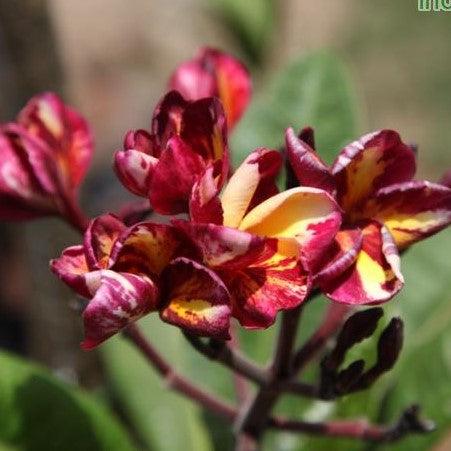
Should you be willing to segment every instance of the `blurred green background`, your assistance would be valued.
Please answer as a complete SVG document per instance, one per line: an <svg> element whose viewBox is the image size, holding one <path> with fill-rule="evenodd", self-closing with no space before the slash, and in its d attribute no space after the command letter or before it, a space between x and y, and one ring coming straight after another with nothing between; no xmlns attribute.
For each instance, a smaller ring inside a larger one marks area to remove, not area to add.
<svg viewBox="0 0 451 451"><path fill-rule="evenodd" d="M285 126L315 125L320 154L330 161L343 144L361 134L380 128L396 128L407 142L419 144L418 177L436 181L451 163L451 13L417 12L417 0L315 0L171 0L93 0L84 3L71 0L0 0L0 120L10 120L28 98L41 90L55 90L84 113L94 128L97 145L95 161L83 193L83 202L92 215L114 209L130 198L113 176L110 161L127 128L147 127L154 104L164 91L168 75L178 63L192 56L201 45L214 45L244 58L252 73L255 87L254 102L231 139L236 164L257 145L280 146ZM77 345L81 339L80 318L72 306L72 295L50 275L46 262L79 237L54 220L44 220L29 224L0 225L0 343L2 348L30 358L49 369L41 370L5 353L0 353L0 450L229 450L232 436L221 421L167 390L131 346L118 336L94 353L82 353ZM403 293L386 307L385 323L394 315L401 315L406 324L406 345L396 369L367 392L347 397L337 404L284 399L276 408L295 417L313 420L369 416L373 421L389 422L406 406L419 401L426 415L437 422L437 431L428 436L410 438L391 446L374 446L343 440L320 440L286 433L268 434L264 445L266 450L451 450L451 234L446 231L409 251L402 260L407 283ZM141 324L176 367L225 397L234 398L233 384L227 372L195 354L184 341L179 331L148 317ZM262 333L242 333L242 344L248 353L263 363L270 353L274 328ZM300 335L308 336L326 304L322 299L307 310ZM355 350L355 356L365 356L371 365L375 344L368 340ZM315 364L305 377L315 377Z"/></svg>

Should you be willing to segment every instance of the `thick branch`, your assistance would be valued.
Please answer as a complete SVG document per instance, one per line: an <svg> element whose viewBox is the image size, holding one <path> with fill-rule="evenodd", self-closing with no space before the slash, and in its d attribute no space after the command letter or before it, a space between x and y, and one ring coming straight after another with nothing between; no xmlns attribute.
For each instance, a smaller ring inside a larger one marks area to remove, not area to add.
<svg viewBox="0 0 451 451"><path fill-rule="evenodd" d="M262 385L249 405L244 407L236 421L235 427L238 432L243 433L247 433L257 439L260 437L268 421L269 414L281 393L279 386L280 382L287 378L290 372L292 354L302 308L301 306L293 310L283 312L280 328L270 372L270 379L266 385Z"/></svg>
<svg viewBox="0 0 451 451"><path fill-rule="evenodd" d="M147 359L155 369L163 378L168 388L175 390L194 401L203 407L213 412L231 422L235 419L236 413L235 408L224 401L205 391L177 373L167 361L157 352L140 331L136 324L131 324L125 331L126 337L130 339Z"/></svg>

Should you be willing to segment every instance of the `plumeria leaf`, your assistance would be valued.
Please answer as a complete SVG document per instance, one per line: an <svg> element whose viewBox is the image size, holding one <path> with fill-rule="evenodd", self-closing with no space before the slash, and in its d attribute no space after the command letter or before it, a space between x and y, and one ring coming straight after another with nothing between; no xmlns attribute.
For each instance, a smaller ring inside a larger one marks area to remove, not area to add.
<svg viewBox="0 0 451 451"><path fill-rule="evenodd" d="M225 20L231 33L235 36L243 51L250 60L256 63L260 62L264 55L274 26L274 16L275 4L274 0L249 0L245 1L237 0L209 0L212 5L221 13Z"/></svg>
<svg viewBox="0 0 451 451"><path fill-rule="evenodd" d="M248 112L238 126L232 138L232 148L236 150L233 156L235 165L243 160L255 147L264 146L278 148L284 144L284 132L287 127L292 126L296 130L307 125L314 127L316 134L316 149L320 156L328 163L332 161L337 150L352 139L356 133L356 119L353 93L346 70L337 58L327 53L320 53L301 58L287 67L252 104Z"/></svg>
<svg viewBox="0 0 451 451"><path fill-rule="evenodd" d="M153 370L133 346L121 337L113 337L100 348L114 392L124 407L124 414L135 426L139 436L149 449L162 450L174 450L183 449L195 451L213 451L213 446L202 418L202 410L182 396L167 389L159 376ZM207 385L224 390L228 383L228 377L223 370L199 357L186 343L180 330L162 322L158 315L150 315L140 321L140 326L152 343L157 346L179 371L186 373L188 369L191 376ZM229 384L228 394L232 392Z"/></svg>
<svg viewBox="0 0 451 451"><path fill-rule="evenodd" d="M19 450L52 450L85 451L89 450L116 451L130 451L136 449L120 424L103 405L87 394L63 383L55 378L45 370L36 365L4 352L0 352L0 449Z"/></svg>

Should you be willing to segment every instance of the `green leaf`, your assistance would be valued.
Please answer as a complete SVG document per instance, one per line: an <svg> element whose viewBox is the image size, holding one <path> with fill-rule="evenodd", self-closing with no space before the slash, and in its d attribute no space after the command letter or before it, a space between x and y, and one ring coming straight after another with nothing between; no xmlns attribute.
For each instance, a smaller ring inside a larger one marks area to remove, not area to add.
<svg viewBox="0 0 451 451"><path fill-rule="evenodd" d="M0 450L47 450L88 451L109 450L125 451L134 449L124 430L105 408L86 394L57 380L44 369L4 352L0 352Z"/></svg>
<svg viewBox="0 0 451 451"><path fill-rule="evenodd" d="M190 401L168 389L149 364L128 341L121 337L115 337L107 342L101 349L105 364L115 392L129 419L148 448L158 450L167 450L208 451L213 449L207 428L202 418L202 410ZM168 360L174 363L174 367L183 374L187 374L206 389L209 385L224 392L227 382L223 379L228 377L223 368L215 368L213 364L194 354L178 329L161 322L157 315L150 315L139 322L142 330Z"/></svg>
<svg viewBox="0 0 451 451"><path fill-rule="evenodd" d="M230 31L234 36L249 60L254 63L260 63L265 55L265 51L274 27L274 0L209 0L210 4L217 10L224 20Z"/></svg>
<svg viewBox="0 0 451 451"><path fill-rule="evenodd" d="M307 125L314 126L317 149L322 157L329 162L334 158L343 145L355 138L357 125L355 101L348 74L341 62L333 55L325 52L304 57L292 63L277 76L264 93L257 97L234 133L232 139L234 163L239 164L251 151L260 146L279 148L284 142L284 130L291 125L297 130Z"/></svg>

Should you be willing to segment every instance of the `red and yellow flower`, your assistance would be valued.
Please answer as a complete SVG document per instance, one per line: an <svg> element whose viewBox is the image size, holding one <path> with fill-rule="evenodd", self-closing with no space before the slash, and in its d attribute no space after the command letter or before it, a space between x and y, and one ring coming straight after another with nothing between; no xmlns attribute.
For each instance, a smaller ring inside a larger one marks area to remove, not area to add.
<svg viewBox="0 0 451 451"><path fill-rule="evenodd" d="M19 114L15 122L4 124L0 128L0 220L19 220L54 214L69 215L74 207L78 188L89 166L93 150L92 136L86 121L72 108L64 104L55 93L43 93L32 98Z"/></svg>
<svg viewBox="0 0 451 451"><path fill-rule="evenodd" d="M220 168L221 177L219 182L221 186L225 183L230 169L227 139L227 124L232 127L242 114L249 101L251 93L250 79L244 67L233 57L212 49L204 49L197 58L181 65L171 77L170 84L172 91L165 95L154 112L150 133L144 130L130 131L126 136L123 149L115 154L115 170L122 183L133 193L145 197L149 197L152 207L160 214L175 214L188 212L188 201L194 181L211 165Z"/></svg>
<svg viewBox="0 0 451 451"><path fill-rule="evenodd" d="M444 185L423 181L412 181L416 168L416 156L413 148L403 143L396 131L384 130L365 135L342 150L331 167L327 167L309 144L295 135L292 129L288 129L286 136L287 155L295 175L302 186L310 186L325 190L335 197L343 212L342 226L336 237L332 246L318 254L305 255L304 265L314 276L315 283L333 300L349 304L381 303L390 299L402 288L404 281L401 273L399 253L414 243L440 231L451 223L451 190Z"/></svg>

